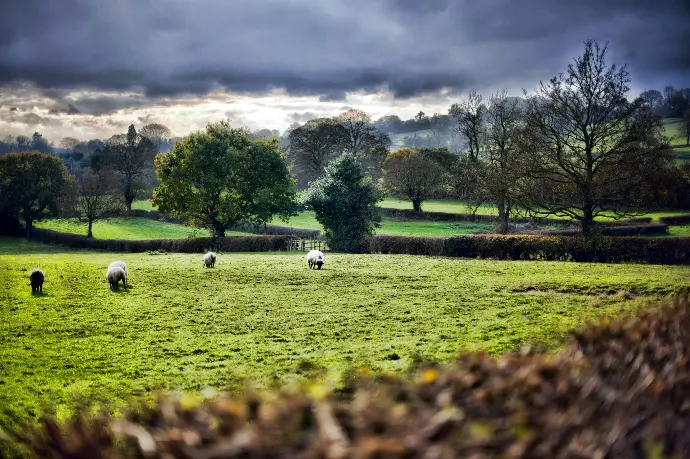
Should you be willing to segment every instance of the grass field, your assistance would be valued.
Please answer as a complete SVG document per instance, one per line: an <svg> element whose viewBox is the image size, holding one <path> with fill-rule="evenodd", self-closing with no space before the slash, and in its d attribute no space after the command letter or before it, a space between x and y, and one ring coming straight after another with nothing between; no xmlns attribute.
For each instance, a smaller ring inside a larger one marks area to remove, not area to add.
<svg viewBox="0 0 690 459"><path fill-rule="evenodd" d="M209 235L207 229L193 228L178 224L144 218L112 218L95 222L93 228L93 237L100 239L118 239L139 240L169 238L203 237ZM53 219L39 222L34 226L66 233L87 235L87 225L72 219ZM243 235L248 233L229 233L226 235Z"/></svg>
<svg viewBox="0 0 690 459"><path fill-rule="evenodd" d="M383 218L381 224L381 228L377 229L376 234L411 236L448 236L458 234L468 234L491 231L494 225L492 222L440 222L416 220L401 221L388 218ZM306 211L290 219L288 223L283 222L276 218L271 223L277 225L287 226L299 228L316 229L321 230L323 229L316 219L314 212Z"/></svg>
<svg viewBox="0 0 690 459"><path fill-rule="evenodd" d="M133 394L148 394L158 389L197 390L206 386L234 391L247 376L260 388L362 366L379 371L402 371L420 356L447 361L461 348L506 352L532 341L556 348L568 330L583 322L607 314L620 314L649 300L670 294L687 285L690 267L469 260L406 256L328 254L323 271L308 271L302 254L220 254L215 269L203 269L200 254L120 254L71 250L0 237L0 344L0 405L30 416L54 402L63 415L80 395L116 404ZM116 258L128 262L130 290L111 293L103 276L107 265ZM43 294L32 294L26 280L29 271L39 266L47 274Z"/></svg>

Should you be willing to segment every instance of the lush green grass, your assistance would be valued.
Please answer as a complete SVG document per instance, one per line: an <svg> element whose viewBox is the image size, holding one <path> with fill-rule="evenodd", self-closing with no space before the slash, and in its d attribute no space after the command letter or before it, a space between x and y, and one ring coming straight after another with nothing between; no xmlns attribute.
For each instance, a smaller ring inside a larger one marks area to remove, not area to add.
<svg viewBox="0 0 690 459"><path fill-rule="evenodd" d="M424 221L400 221L384 217L381 223L381 227L377 229L376 234L398 235L409 236L447 236L457 234L468 234L491 231L493 227L493 223L489 222L446 222ZM287 224L276 218L271 223L277 225L287 226L299 228L316 229L321 230L323 229L316 219L314 212L308 211L291 218Z"/></svg>
<svg viewBox="0 0 690 459"><path fill-rule="evenodd" d="M459 214L469 214L469 211L465 203L457 200L429 200L422 203L422 211L431 212L437 212ZM403 209L413 209L411 201L388 197L380 203L380 207L384 208ZM490 215L494 216L498 215L497 208L493 205L487 204L481 206L476 213L479 215Z"/></svg>
<svg viewBox="0 0 690 459"><path fill-rule="evenodd" d="M403 370L420 355L447 361L461 348L485 349L498 354L533 341L556 348L568 330L587 320L606 314L618 314L686 286L690 267L467 260L409 256L328 254L323 271L308 271L303 254L220 254L215 269L203 269L201 254L122 254L64 249L0 237L0 374L0 404L28 416L38 413L43 403L55 402L62 414L77 395L118 403L132 394L147 394L158 389L195 390L208 386L233 390L247 376L261 388L303 377L320 377L325 372L365 366L379 370ZM108 263L119 258L128 263L130 290L111 293L103 276ZM41 267L46 275L43 294L32 294L26 280L30 269Z"/></svg>
<svg viewBox="0 0 690 459"><path fill-rule="evenodd" d="M113 218L94 222L93 237L101 239L121 239L136 240L155 239L197 237L208 236L208 231L204 229L192 228L183 225L143 218ZM87 225L72 219L52 219L37 223L36 227L68 233L83 235L87 235ZM248 233L228 232L227 235L245 235Z"/></svg>
<svg viewBox="0 0 690 459"><path fill-rule="evenodd" d="M154 210L154 206L152 205L150 200L138 200L133 202L132 207L133 210L142 210L149 211Z"/></svg>

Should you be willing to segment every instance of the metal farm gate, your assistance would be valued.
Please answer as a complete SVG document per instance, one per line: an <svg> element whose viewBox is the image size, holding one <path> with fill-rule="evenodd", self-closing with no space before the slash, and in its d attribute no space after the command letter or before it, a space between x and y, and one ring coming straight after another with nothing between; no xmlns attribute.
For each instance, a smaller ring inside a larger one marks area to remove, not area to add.
<svg viewBox="0 0 690 459"><path fill-rule="evenodd" d="M296 251L307 252L311 250L328 251L329 249L325 241L317 240L295 239L291 239L289 245L289 251Z"/></svg>

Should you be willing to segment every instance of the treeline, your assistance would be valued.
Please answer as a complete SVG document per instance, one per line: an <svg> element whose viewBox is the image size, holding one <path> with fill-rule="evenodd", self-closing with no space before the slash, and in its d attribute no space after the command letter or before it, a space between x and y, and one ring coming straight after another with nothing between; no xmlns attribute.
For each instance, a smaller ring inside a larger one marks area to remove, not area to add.
<svg viewBox="0 0 690 459"><path fill-rule="evenodd" d="M59 192L60 197L30 194L21 183L39 183L39 178L19 182L8 175L2 195L7 212L22 220L29 234L32 221L54 213L67 194L75 196L77 213L88 226L120 205L130 211L133 200L151 197L160 210L192 225L205 226L216 236L222 236L229 226L242 223L263 225L277 215L287 219L305 206L314 209L332 247L351 251L378 226L375 205L385 193L409 200L418 212L427 198L451 197L465 201L473 214L485 202L498 208L500 232L507 232L509 218L516 216L540 217L559 216L581 224L583 234L591 233L596 217L628 218L657 207L685 207L690 205L690 166L676 167L657 109L647 96L629 100L627 70L606 65L606 49L589 40L582 54L560 74L523 99L499 92L486 99L472 91L464 101L450 106L447 117L464 146L458 153L445 146L405 148L390 152L391 138L364 111L351 109L333 117L320 118L291 126L281 137L277 131L237 129L225 122L213 124L173 144L168 153L160 154L170 143L170 131L163 125L146 125L138 132L132 124L126 134L117 134L101 144L86 142L88 168L75 174L78 193ZM41 176L34 165L41 163L57 177L63 173L44 157L2 155L5 170ZM687 91L668 91L668 104L674 107L687 97ZM309 189L307 201L297 204L295 189ZM75 155L81 143L62 139ZM424 124L425 116L420 111L416 122ZM40 145L42 137L35 133L33 141Z"/></svg>

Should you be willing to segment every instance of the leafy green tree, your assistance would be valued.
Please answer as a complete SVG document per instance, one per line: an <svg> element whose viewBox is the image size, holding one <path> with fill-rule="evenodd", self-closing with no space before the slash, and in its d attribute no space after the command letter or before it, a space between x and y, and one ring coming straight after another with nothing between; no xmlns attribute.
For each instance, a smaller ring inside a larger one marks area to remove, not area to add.
<svg viewBox="0 0 690 459"><path fill-rule="evenodd" d="M317 220L324 228L327 239L331 248L338 251L349 252L358 252L362 250L365 238L372 235L375 229L380 226L380 217L378 213L377 203L383 199L370 178L364 176L360 163L352 154L346 153L327 164L325 176L314 182L308 190L305 203L314 210Z"/></svg>
<svg viewBox="0 0 690 459"><path fill-rule="evenodd" d="M387 157L383 165L385 188L394 196L411 201L415 211L421 211L422 202L437 195L440 191L444 183L445 170L436 160L417 149L403 148L390 153Z"/></svg>
<svg viewBox="0 0 690 459"><path fill-rule="evenodd" d="M153 202L162 212L184 220L187 224L208 227L214 237L224 236L227 227L240 221L257 224L265 224L278 214L284 221L296 213L294 180L290 178L282 151L277 138L267 141L250 139L246 130L231 128L227 121L207 125L206 129L193 134L181 142L177 142L169 152L157 156L155 161L157 174L160 184L154 191Z"/></svg>
<svg viewBox="0 0 690 459"><path fill-rule="evenodd" d="M69 205L74 189L74 182L60 158L56 156L35 151L11 153L0 156L0 209L16 216L24 223L27 237L31 236L33 223L47 217L56 216Z"/></svg>

